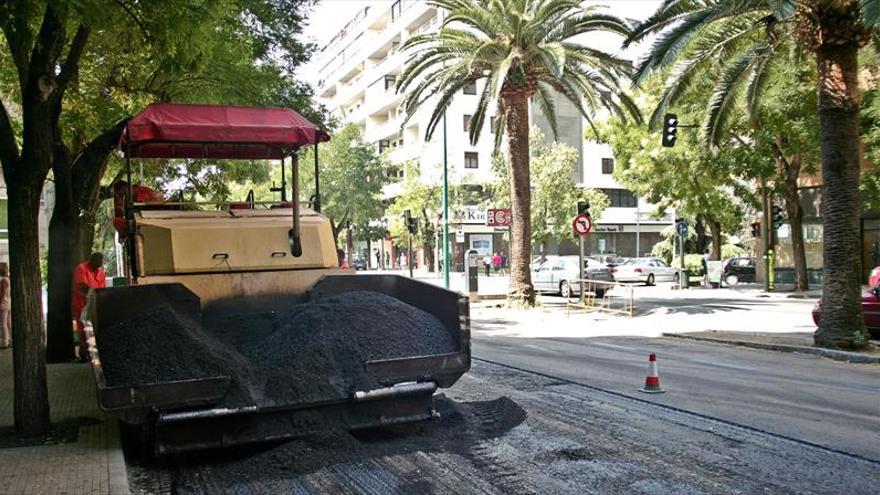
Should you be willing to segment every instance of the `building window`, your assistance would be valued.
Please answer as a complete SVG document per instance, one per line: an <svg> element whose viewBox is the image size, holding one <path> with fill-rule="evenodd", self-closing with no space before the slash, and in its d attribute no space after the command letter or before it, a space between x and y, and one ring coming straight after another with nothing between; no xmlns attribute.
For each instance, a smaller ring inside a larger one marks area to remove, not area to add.
<svg viewBox="0 0 880 495"><path fill-rule="evenodd" d="M601 158L602 168L602 174L613 174L614 166L614 158Z"/></svg>
<svg viewBox="0 0 880 495"><path fill-rule="evenodd" d="M498 125L497 117L493 116L491 117L490 118L490 133L495 135L497 123Z"/></svg>
<svg viewBox="0 0 880 495"><path fill-rule="evenodd" d="M378 150L379 154L381 154L390 147L390 142L387 140L380 140L378 143Z"/></svg>
<svg viewBox="0 0 880 495"><path fill-rule="evenodd" d="M469 132L471 119L471 115L464 114L466 115L463 115L463 131L465 132Z"/></svg>
<svg viewBox="0 0 880 495"><path fill-rule="evenodd" d="M464 164L465 168L470 169L474 169L478 168L478 152L464 152Z"/></svg>
<svg viewBox="0 0 880 495"><path fill-rule="evenodd" d="M404 0L396 0L392 5L391 10L392 20L396 20L401 16L403 9L402 9L405 2Z"/></svg>
<svg viewBox="0 0 880 495"><path fill-rule="evenodd" d="M463 93L466 94L471 95L475 95L477 94L476 83L472 81L473 82L466 83L463 87Z"/></svg>
<svg viewBox="0 0 880 495"><path fill-rule="evenodd" d="M603 192L608 196L610 203L610 207L635 208L637 205L637 198L631 191L624 189L603 189Z"/></svg>
<svg viewBox="0 0 880 495"><path fill-rule="evenodd" d="M384 78L384 84L385 90L392 90L396 89L396 76L392 75L386 75Z"/></svg>

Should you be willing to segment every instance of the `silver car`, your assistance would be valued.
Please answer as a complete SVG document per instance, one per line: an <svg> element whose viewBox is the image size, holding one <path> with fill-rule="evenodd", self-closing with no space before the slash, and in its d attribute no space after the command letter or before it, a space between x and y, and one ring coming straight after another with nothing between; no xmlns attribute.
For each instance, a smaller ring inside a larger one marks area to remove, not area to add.
<svg viewBox="0 0 880 495"><path fill-rule="evenodd" d="M678 276L678 271L661 260L657 258L632 258L612 269L614 280L620 282L640 282L650 286L659 281L670 281L677 282Z"/></svg>
<svg viewBox="0 0 880 495"><path fill-rule="evenodd" d="M582 272L578 269L578 256L548 256L543 262L536 260L533 270L532 279L536 291L558 293L565 297L580 293L580 285L579 281ZM584 278L610 282L614 280L610 270L599 262L585 258ZM605 288L597 288L596 293L597 297L603 297L606 290Z"/></svg>

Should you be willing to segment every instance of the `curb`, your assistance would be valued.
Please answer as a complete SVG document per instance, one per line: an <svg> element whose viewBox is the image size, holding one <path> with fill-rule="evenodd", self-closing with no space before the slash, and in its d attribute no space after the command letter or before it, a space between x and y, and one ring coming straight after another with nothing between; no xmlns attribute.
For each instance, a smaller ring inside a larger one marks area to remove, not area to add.
<svg viewBox="0 0 880 495"><path fill-rule="evenodd" d="M880 356L871 356L861 353L803 346L797 346L781 344L770 344L758 342L741 340L732 340L682 334L662 333L662 336L676 338L707 342L742 346L752 348L785 352L812 354L840 361L863 364L880 364Z"/></svg>
<svg viewBox="0 0 880 495"><path fill-rule="evenodd" d="M108 448L110 449L108 463L108 476L109 480L108 487L110 495L131 495L124 456L121 445L119 426L119 422L107 417L105 420L116 424L107 425L108 433Z"/></svg>

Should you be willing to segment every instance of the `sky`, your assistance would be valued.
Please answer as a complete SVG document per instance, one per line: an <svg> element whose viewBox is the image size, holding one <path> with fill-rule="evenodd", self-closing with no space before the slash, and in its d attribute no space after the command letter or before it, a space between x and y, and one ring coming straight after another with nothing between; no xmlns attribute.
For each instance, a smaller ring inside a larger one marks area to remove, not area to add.
<svg viewBox="0 0 880 495"><path fill-rule="evenodd" d="M305 39L316 43L319 48L333 37L357 11L370 4L392 3L393 0L321 0L314 8L303 33ZM606 6L611 14L630 19L642 20L652 14L661 3L661 0L602 0L594 2L587 2ZM611 35L603 34L584 42L591 46L611 52L618 52L620 43L620 39ZM304 67L300 77L308 82L315 83L315 78L308 76L315 70L312 62ZM642 54L646 48L646 43L627 51L626 55L636 58Z"/></svg>

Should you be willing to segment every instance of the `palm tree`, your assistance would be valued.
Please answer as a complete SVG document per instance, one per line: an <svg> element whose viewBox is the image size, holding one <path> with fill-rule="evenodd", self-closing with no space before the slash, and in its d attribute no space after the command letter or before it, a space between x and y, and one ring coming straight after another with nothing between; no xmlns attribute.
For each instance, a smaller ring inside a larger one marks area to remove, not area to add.
<svg viewBox="0 0 880 495"><path fill-rule="evenodd" d="M557 133L554 91L560 93L577 108L591 125L594 112L603 108L624 118L629 114L640 120L637 107L621 88L622 82L629 77L631 64L624 59L574 42L572 38L585 34L602 31L628 36L631 32L628 23L592 7L583 8L577 0L429 0L429 4L445 10L447 14L438 31L409 38L402 47L411 53L397 90L405 93L404 105L408 118L430 101L434 108L425 131L426 139L430 138L455 95L466 86L486 80L471 120L469 135L471 143L478 142L490 105L497 107L496 146L505 135L512 210L511 268L509 301L514 304L533 305L535 297L529 270L531 250L529 144L529 104L532 99L547 117L555 138Z"/></svg>
<svg viewBox="0 0 880 495"><path fill-rule="evenodd" d="M781 57L790 57L784 48L793 39L801 49L813 54L816 63L818 78L818 112L820 132L824 212L824 267L823 318L815 337L816 345L860 349L868 344L860 303L860 201L858 187L860 166L859 129L858 49L870 41L873 29L880 19L880 0L665 0L653 15L635 28L627 43L638 42L652 35L657 35L648 55L638 64L634 80L638 83L652 73L674 66L661 105L669 105L707 72L716 71L719 75L708 105L708 118L703 130L706 141L713 141L719 136L737 98L744 97L751 109L759 102L773 67ZM664 112L659 107L652 120Z"/></svg>

